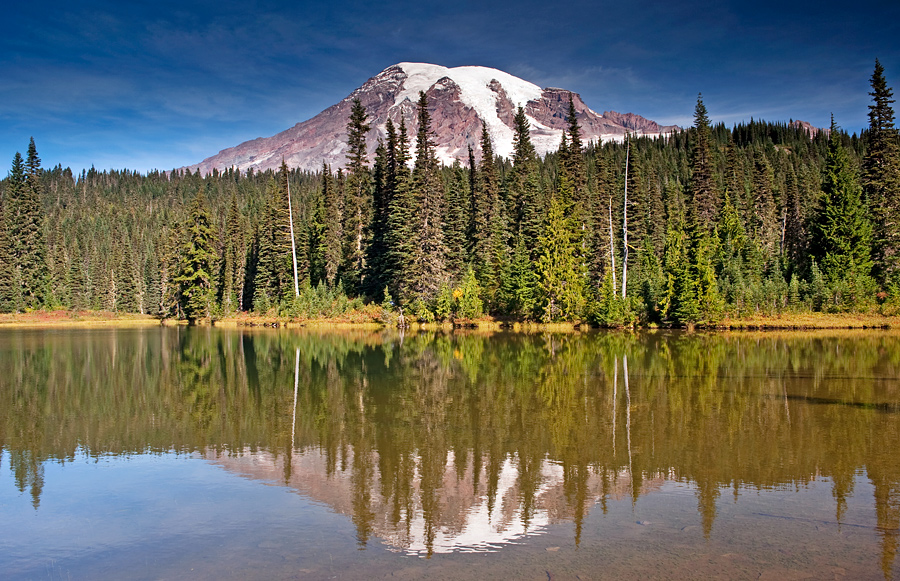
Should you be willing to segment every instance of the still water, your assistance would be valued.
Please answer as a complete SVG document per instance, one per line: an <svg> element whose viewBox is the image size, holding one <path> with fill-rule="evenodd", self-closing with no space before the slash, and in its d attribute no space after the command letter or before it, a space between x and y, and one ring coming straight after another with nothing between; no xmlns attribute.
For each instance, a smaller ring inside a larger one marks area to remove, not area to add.
<svg viewBox="0 0 900 581"><path fill-rule="evenodd" d="M261 331L160 328L139 330L28 330L0 331L0 577L16 579L281 579L601 579L605 578L900 579L900 333L883 331L768 334L596 333L564 335Z"/></svg>

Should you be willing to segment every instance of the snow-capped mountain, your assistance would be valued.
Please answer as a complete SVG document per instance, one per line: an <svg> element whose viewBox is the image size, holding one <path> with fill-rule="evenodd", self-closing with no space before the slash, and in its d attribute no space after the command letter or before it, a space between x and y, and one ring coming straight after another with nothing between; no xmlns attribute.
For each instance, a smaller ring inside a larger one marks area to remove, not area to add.
<svg viewBox="0 0 900 581"><path fill-rule="evenodd" d="M367 137L370 159L374 156L377 140L386 136L385 123L390 118L399 129L400 119L405 119L413 150L417 125L417 103L420 90L427 94L439 159L447 165L458 159L465 164L470 144L480 160L480 143L483 120L488 127L495 153L507 157L512 156L514 116L518 106L523 106L530 121L534 145L540 155L556 150L566 127L570 93L573 99L584 142L594 141L621 140L626 132L652 136L677 130L676 126L663 126L632 113L623 114L608 111L600 115L586 106L578 94L555 88L542 89L536 85L499 70L476 66L447 67L421 63L399 63L384 70L341 101L312 118L271 137L255 139L227 149L189 168L203 173L235 167L243 171L278 168L283 157L289 166L316 171L326 162L335 170L346 163L346 127L353 99L358 98L366 109L372 129Z"/></svg>

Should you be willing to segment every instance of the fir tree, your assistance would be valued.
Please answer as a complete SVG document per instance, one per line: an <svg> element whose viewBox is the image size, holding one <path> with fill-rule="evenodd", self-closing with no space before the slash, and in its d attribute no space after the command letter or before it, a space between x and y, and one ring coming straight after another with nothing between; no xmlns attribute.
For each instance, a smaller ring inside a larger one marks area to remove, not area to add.
<svg viewBox="0 0 900 581"><path fill-rule="evenodd" d="M179 302L182 311L189 324L193 324L197 319L212 316L214 292L212 272L215 260L214 242L215 234L206 206L205 197L201 186L192 205L188 219L185 225L186 235L181 251L179 274L174 280L178 284Z"/></svg>
<svg viewBox="0 0 900 581"><path fill-rule="evenodd" d="M244 235L240 220L241 216L237 203L236 195L232 195L226 223L226 233L225 237L221 287L221 300L223 311L227 314L241 309L241 298L243 290L244 266Z"/></svg>
<svg viewBox="0 0 900 581"><path fill-rule="evenodd" d="M541 230L544 212L544 195L540 173L539 161L530 138L530 126L523 107L519 106L514 120L515 124L513 164L508 185L511 202L510 219L514 226L515 234L521 233L524 243L530 254L533 254Z"/></svg>
<svg viewBox="0 0 900 581"><path fill-rule="evenodd" d="M0 209L0 312L15 312L22 309L21 268L18 263L16 228L18 206L24 184L24 169L21 156L17 151L14 157L11 171L7 179L6 191Z"/></svg>
<svg viewBox="0 0 900 581"><path fill-rule="evenodd" d="M867 293L871 292L872 281L870 277L872 268L871 251L872 228L867 216L856 174L843 146L839 129L832 118L831 132L822 188L822 202L813 229L813 251L825 278L831 287L833 303L840 308L852 307L868 299Z"/></svg>
<svg viewBox="0 0 900 581"><path fill-rule="evenodd" d="M21 295L26 307L36 308L42 305L47 288L46 244L44 239L43 214L41 203L43 192L41 181L41 166L34 142L33 137L30 141L24 168L24 181L14 208L15 212L12 228L15 251L15 263L20 272L21 282ZM14 173L18 171L14 166Z"/></svg>
<svg viewBox="0 0 900 581"><path fill-rule="evenodd" d="M416 221L417 201L411 188L408 164L409 158L409 142L405 121L401 119L400 130L396 142L395 154L391 155L389 141L389 159L393 158L395 171L393 179L393 187L389 204L388 228L386 258L387 265L386 274L390 291L402 304L412 300L413 289L415 250L417 242Z"/></svg>
<svg viewBox="0 0 900 581"><path fill-rule="evenodd" d="M442 211L444 206L443 185L434 149L433 134L430 123L427 98L424 92L420 92L418 104L418 125L415 164L411 179L411 189L415 200L416 238L417 243L414 249L413 270L413 288L417 296L424 300L432 300L441 284L446 282L446 247L443 239L442 222Z"/></svg>
<svg viewBox="0 0 900 581"><path fill-rule="evenodd" d="M881 283L895 286L894 292L900 292L900 138L894 125L893 96L891 88L887 86L882 65L877 59L871 81L873 104L869 106L869 117L868 146L863 162L863 186L872 210L874 229L874 248L877 261L876 267Z"/></svg>
<svg viewBox="0 0 900 581"><path fill-rule="evenodd" d="M572 220L567 214L563 194L559 194L551 199L546 226L539 239L537 268L539 277L541 317L543 321L576 320L581 317L585 304L583 271L573 230Z"/></svg>
<svg viewBox="0 0 900 581"><path fill-rule="evenodd" d="M447 249L447 271L451 280L459 280L463 273L466 262L466 232L468 224L467 201L469 197L468 192L468 174L457 162L450 168L446 188L446 205L444 211L444 238Z"/></svg>
<svg viewBox="0 0 900 581"><path fill-rule="evenodd" d="M476 190L473 195L474 208L472 240L473 250L471 258L479 284L491 303L499 284L499 264L497 260L497 245L503 241L496 238L503 236L500 230L500 182L494 158L492 142L485 122L482 122L482 161L476 172Z"/></svg>
<svg viewBox="0 0 900 581"><path fill-rule="evenodd" d="M702 95L698 95L694 116L695 124L691 133L692 145L690 187L692 209L694 218L698 224L710 231L714 228L719 213L719 199L714 176L714 164L711 141L711 134L707 112L702 100Z"/></svg>
<svg viewBox="0 0 900 581"><path fill-rule="evenodd" d="M371 238L367 248L365 282L365 294L375 297L379 291L383 289L386 283L384 274L385 270L385 254L386 250L385 239L388 226L387 222L389 198L388 185L388 153L383 141L379 139L376 149L372 175L373 181L372 197L373 207L372 219L370 227Z"/></svg>
<svg viewBox="0 0 900 581"><path fill-rule="evenodd" d="M369 226L371 221L372 207L371 175L366 164L367 154L365 135L370 130L365 109L357 97L352 103L350 117L347 125L348 141L346 184L343 219L343 274L344 286L349 292L358 293L363 289L363 279L366 267L365 260L368 249Z"/></svg>
<svg viewBox="0 0 900 581"><path fill-rule="evenodd" d="M324 233L322 241L322 254L324 258L324 265L325 281L328 286L336 286L338 273L342 260L342 247L343 197L327 165L323 164L322 175L322 195L325 211Z"/></svg>

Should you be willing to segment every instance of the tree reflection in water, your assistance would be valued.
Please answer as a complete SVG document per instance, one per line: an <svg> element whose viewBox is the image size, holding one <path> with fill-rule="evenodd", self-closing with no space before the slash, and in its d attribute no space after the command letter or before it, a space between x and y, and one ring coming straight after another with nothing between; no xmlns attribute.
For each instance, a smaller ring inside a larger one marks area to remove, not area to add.
<svg viewBox="0 0 900 581"><path fill-rule="evenodd" d="M638 499L671 480L694 488L704 535L714 535L718 500L723 490L762 490L803 487L816 480L831 481L837 523L844 520L857 476L865 473L874 487L874 509L882 547L882 570L890 576L898 546L900 519L900 465L894 448L900 439L900 335L890 332L757 334L608 333L550 334L419 333L227 331L181 328L134 331L3 332L0 336L0 444L20 492L28 491L38 511L46 463L90 456L196 451L231 471L285 483L351 517L361 549L376 536L397 550L416 553L485 548L533 533L552 523L573 522L575 542L580 542L584 517L596 505L605 512L609 498Z"/></svg>

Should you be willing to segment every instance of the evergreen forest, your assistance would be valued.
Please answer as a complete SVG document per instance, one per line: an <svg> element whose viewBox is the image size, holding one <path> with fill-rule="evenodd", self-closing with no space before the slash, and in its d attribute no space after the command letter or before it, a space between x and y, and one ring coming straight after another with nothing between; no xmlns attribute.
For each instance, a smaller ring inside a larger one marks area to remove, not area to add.
<svg viewBox="0 0 900 581"><path fill-rule="evenodd" d="M290 317L331 317L367 307L424 321L476 319L484 315L537 322L571 321L599 325L712 325L726 317L811 311L896 313L900 308L900 138L894 124L893 95L877 60L871 81L868 129L850 136L833 121L829 130L808 130L800 124L752 121L729 128L711 123L699 95L692 128L659 138L627 136L622 143L584 144L573 106L558 151L540 159L533 146L524 109L517 110L513 159L494 157L492 140L485 125L478 160L470 147L468 162L443 167L437 160L427 98L420 94L416 136L389 121L371 165L366 156L369 118L357 100L347 123L348 154L345 167L306 172L282 166L279 171L152 172L43 169L33 139L24 158L16 152L8 175L0 184L0 313L59 308L149 314L163 318L216 320L243 311Z"/></svg>

